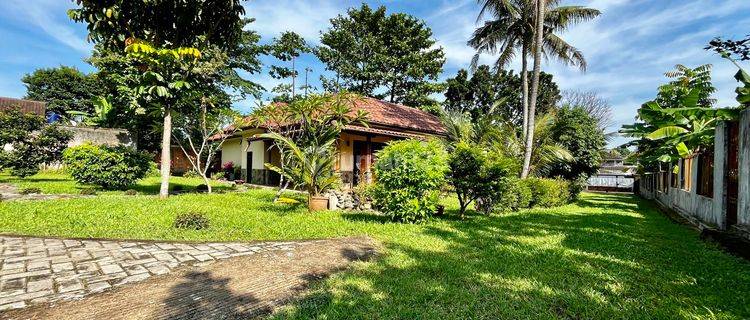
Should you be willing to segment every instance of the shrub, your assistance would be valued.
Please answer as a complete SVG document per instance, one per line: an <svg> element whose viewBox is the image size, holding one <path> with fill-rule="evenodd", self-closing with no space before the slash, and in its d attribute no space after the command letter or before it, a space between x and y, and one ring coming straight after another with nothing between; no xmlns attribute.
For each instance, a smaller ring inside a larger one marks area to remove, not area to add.
<svg viewBox="0 0 750 320"><path fill-rule="evenodd" d="M376 182L372 190L372 195L379 209L394 221L417 222L429 217L435 210L439 199L439 191L445 182L445 175L448 170L447 155L441 144L436 141L424 142L416 140L405 140L390 143L377 154L378 160L374 167Z"/></svg>
<svg viewBox="0 0 750 320"><path fill-rule="evenodd" d="M97 193L95 189L89 188L85 188L87 189L82 189L80 192L81 195L96 195Z"/></svg>
<svg viewBox="0 0 750 320"><path fill-rule="evenodd" d="M19 191L19 193L23 195L34 194L41 194L42 192L40 188L32 187L28 188L24 188Z"/></svg>
<svg viewBox="0 0 750 320"><path fill-rule="evenodd" d="M505 177L500 182L500 189L497 195L496 205L496 209L501 210L511 210L515 211L520 209L529 207L532 197L532 192L528 185L516 177Z"/></svg>
<svg viewBox="0 0 750 320"><path fill-rule="evenodd" d="M152 161L151 157L148 153L140 152L128 147L121 147L95 146L90 143L66 149L63 156L64 162L68 171L77 182L84 184L94 184L107 189L122 189L132 184L145 176Z"/></svg>
<svg viewBox="0 0 750 320"><path fill-rule="evenodd" d="M570 197L568 184L566 180L539 178L530 178L525 180L530 188L532 196L531 199L531 206L550 207L560 206L566 203Z"/></svg>
<svg viewBox="0 0 750 320"><path fill-rule="evenodd" d="M129 189L124 192L125 195L131 195L129 196L137 195L138 193L138 191L133 189Z"/></svg>
<svg viewBox="0 0 750 320"><path fill-rule="evenodd" d="M173 227L181 229L187 229L198 230L205 229L209 227L209 221L207 217L203 213L195 212L189 212L183 213L177 215L174 222Z"/></svg>
<svg viewBox="0 0 750 320"><path fill-rule="evenodd" d="M449 176L459 200L461 217L472 200L476 201L475 208L485 214L489 214L495 210L503 190L503 178L515 175L517 167L516 162L499 154L489 154L477 147L463 143L459 143L449 159L450 172Z"/></svg>
<svg viewBox="0 0 750 320"><path fill-rule="evenodd" d="M193 169L192 169L185 172L184 171L183 177L186 178L195 178L200 177L200 174L198 172Z"/></svg>
<svg viewBox="0 0 750 320"><path fill-rule="evenodd" d="M207 192L208 190L208 186L205 184L201 184L196 187L196 191L201 192Z"/></svg>
<svg viewBox="0 0 750 320"><path fill-rule="evenodd" d="M225 178L225 173L222 171L218 171L220 172L213 173L211 177L215 180L220 180Z"/></svg>

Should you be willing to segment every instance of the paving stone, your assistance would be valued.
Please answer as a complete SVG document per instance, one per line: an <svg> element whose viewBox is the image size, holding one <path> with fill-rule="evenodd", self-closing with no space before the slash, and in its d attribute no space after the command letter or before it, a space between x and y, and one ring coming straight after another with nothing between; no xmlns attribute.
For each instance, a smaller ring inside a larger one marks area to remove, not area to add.
<svg viewBox="0 0 750 320"><path fill-rule="evenodd" d="M225 258L293 247L294 243L284 243L280 245L272 243L205 243L201 244L90 240L26 238L0 236L0 310L23 308L32 305L64 300L78 299L90 294L103 291L112 287L145 280L155 275L166 274L183 265L206 265Z"/></svg>

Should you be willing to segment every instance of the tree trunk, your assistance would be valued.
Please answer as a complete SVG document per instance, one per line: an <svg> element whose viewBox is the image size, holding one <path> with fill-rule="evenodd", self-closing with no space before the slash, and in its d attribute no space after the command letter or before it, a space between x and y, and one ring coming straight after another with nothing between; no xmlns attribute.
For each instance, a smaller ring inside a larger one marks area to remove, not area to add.
<svg viewBox="0 0 750 320"><path fill-rule="evenodd" d="M205 174L201 176L203 178L205 183L207 187L207 193L212 193L212 186L211 186L209 178Z"/></svg>
<svg viewBox="0 0 750 320"><path fill-rule="evenodd" d="M160 198L164 199L168 197L169 193L169 182L171 167L171 139L172 123L171 110L167 107L165 109L165 113L163 121L163 131L161 157L161 175Z"/></svg>
<svg viewBox="0 0 750 320"><path fill-rule="evenodd" d="M523 122L522 127L523 133L522 138L525 139L528 133L528 126L529 104L529 94L527 66L527 55L528 47L526 42L524 41L522 48L522 83L523 115Z"/></svg>
<svg viewBox="0 0 750 320"><path fill-rule="evenodd" d="M535 115L541 67L543 31L545 10L546 6L545 0L537 0L537 10L534 51L534 67L531 89L531 93L529 101L528 128L526 139L523 168L521 175L521 178L526 178L529 174L535 127Z"/></svg>

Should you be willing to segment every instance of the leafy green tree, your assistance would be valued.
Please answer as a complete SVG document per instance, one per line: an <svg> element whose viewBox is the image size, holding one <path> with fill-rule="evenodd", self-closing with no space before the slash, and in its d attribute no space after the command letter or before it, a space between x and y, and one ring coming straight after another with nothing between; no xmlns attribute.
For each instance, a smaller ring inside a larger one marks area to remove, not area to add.
<svg viewBox="0 0 750 320"><path fill-rule="evenodd" d="M431 29L422 21L413 16L401 13L387 14L384 5L374 10L364 3L360 8L349 9L346 16L341 15L331 20L331 28L321 35L321 46L315 52L328 69L336 73L335 85L359 94L377 97L395 103L401 103L417 107L436 104L428 95L442 91L441 86L437 82L445 60L442 48L436 48ZM331 80L323 82L331 85Z"/></svg>
<svg viewBox="0 0 750 320"><path fill-rule="evenodd" d="M269 50L272 56L281 61L286 62L291 62L291 67L272 65L270 68L270 75L276 79L280 79L291 78L291 84L281 84L272 90L281 94L280 99L274 101L289 102L295 99L296 95L296 79L298 75L295 63L297 58L302 54L311 52L310 48L302 36L293 32L287 31L282 33L280 37L273 39L273 43L269 46ZM286 92L291 91L291 93Z"/></svg>
<svg viewBox="0 0 750 320"><path fill-rule="evenodd" d="M94 111L94 104L92 101L97 97L104 94L104 89L96 74L86 74L73 67L62 66L55 68L36 69L33 73L25 75L21 80L26 86L27 90L25 99L47 102L47 110L64 115L69 111L77 111L89 113Z"/></svg>
<svg viewBox="0 0 750 320"><path fill-rule="evenodd" d="M117 87L119 93L130 98L131 105L137 113L159 113L162 118L162 183L160 196L167 197L170 163L171 113L183 108L197 107L195 92L218 92L223 85L243 95L250 94L258 95L260 86L241 77L238 70L254 73L260 70L258 56L261 51L257 45L258 37L254 32L242 29L253 20L243 18L244 10L240 0L206 0L184 1L180 0L142 1L113 0L104 2L96 1L78 1L78 8L69 10L70 17L75 21L87 23L90 38L105 55L112 54L112 73L117 74L115 82L120 82L126 85ZM205 61L226 59L225 67L216 72L205 73L187 56L202 57ZM127 56L122 52L129 47Z"/></svg>
<svg viewBox="0 0 750 320"><path fill-rule="evenodd" d="M677 70L666 74L668 77L677 79L659 87L659 92L655 100L644 103L638 110L638 118L640 122L623 126L620 133L627 137L636 138L624 146L637 145L637 155L641 163L648 168L653 167L660 162L671 163L680 158L690 157L712 143L715 131L715 126L718 121L733 119L738 116L738 109L719 109L713 108L714 99L709 96L716 90L711 83L710 66L706 65L692 69L677 65Z"/></svg>
<svg viewBox="0 0 750 320"><path fill-rule="evenodd" d="M554 177L558 176L568 180L573 180L583 177L587 178L596 173L601 161L601 151L604 147L606 143L603 131L598 127L597 120L592 117L583 107L575 106L565 106L557 112L553 125L550 130L551 134L560 145L568 150L573 157L574 161L562 162L557 162L549 174L550 176Z"/></svg>
<svg viewBox="0 0 750 320"><path fill-rule="evenodd" d="M61 160L62 152L67 146L68 141L73 137L71 133L54 125L47 125L44 118L34 114L24 113L16 109L0 111L0 146L4 146L0 151L0 169L9 169L11 174L21 177L26 177L37 173L42 164L55 162Z"/></svg>
<svg viewBox="0 0 750 320"><path fill-rule="evenodd" d="M520 76L510 71L500 69L493 72L488 65L480 65L469 77L469 73L463 69L459 70L456 76L447 80L446 85L445 99L443 103L444 109L449 112L469 113L473 122L478 122L481 117L489 116L493 112L492 116L513 124L520 128L523 123L523 116L521 82ZM538 98L537 96L539 113L546 113L552 110L561 98L560 91L551 74L541 72L540 77L540 88Z"/></svg>

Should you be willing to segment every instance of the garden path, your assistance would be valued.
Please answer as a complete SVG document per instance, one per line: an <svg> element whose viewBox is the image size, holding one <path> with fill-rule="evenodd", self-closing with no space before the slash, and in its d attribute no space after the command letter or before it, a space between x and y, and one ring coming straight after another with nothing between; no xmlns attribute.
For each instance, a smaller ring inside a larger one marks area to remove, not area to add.
<svg viewBox="0 0 750 320"><path fill-rule="evenodd" d="M375 250L369 239L359 238L301 241L247 243L185 243L62 239L0 236L0 318L72 318L101 319L158 318L168 313L167 318L183 317L192 318L246 316L270 311L279 302L291 299L295 290L318 274L326 274L350 261L372 256ZM298 271L287 274L283 271L291 268ZM112 310L132 310L122 314ZM110 290L128 283L132 285Z"/></svg>

